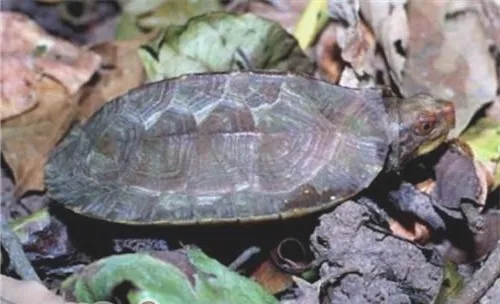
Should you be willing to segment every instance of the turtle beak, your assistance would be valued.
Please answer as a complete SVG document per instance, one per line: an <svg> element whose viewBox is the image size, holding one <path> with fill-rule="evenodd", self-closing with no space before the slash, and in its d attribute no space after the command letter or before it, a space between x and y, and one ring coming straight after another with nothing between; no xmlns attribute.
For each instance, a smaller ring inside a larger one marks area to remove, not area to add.
<svg viewBox="0 0 500 304"><path fill-rule="evenodd" d="M441 100L442 106L441 117L445 120L447 124L450 129L454 128L456 123L455 118L455 111L453 102L444 100L442 102Z"/></svg>

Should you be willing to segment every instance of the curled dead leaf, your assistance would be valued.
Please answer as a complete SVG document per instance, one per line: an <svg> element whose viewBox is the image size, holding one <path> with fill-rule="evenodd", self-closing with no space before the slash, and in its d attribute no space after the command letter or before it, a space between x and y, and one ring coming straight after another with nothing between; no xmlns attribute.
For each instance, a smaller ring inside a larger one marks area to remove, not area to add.
<svg viewBox="0 0 500 304"><path fill-rule="evenodd" d="M321 34L315 50L318 64L318 71L323 79L333 83L338 83L339 79L345 64L340 57L340 49L337 43L336 39L337 39L336 31L337 24L329 24Z"/></svg>
<svg viewBox="0 0 500 304"><path fill-rule="evenodd" d="M293 282L293 275L292 275L281 270L271 261L269 259L262 262L255 271L251 275L252 279L258 283L271 293L274 294L281 292L292 286Z"/></svg>
<svg viewBox="0 0 500 304"><path fill-rule="evenodd" d="M1 45L1 57L8 69L2 69L1 82L2 90L0 104L2 124L1 151L14 176L16 182L14 196L19 197L29 190L44 190L43 169L49 152L67 131L76 115L76 107L74 102L82 85L89 80L101 64L101 57L95 53L50 35L34 22L22 14L6 12L0 12L0 27L2 31L2 40L6 42Z"/></svg>

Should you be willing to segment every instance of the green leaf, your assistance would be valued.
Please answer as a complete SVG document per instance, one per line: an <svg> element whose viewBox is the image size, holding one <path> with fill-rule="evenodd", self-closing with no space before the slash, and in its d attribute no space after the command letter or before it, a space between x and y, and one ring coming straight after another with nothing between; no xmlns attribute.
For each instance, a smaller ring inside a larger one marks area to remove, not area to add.
<svg viewBox="0 0 500 304"><path fill-rule="evenodd" d="M444 276L439 293L434 303L437 304L445 303L447 299L456 295L463 289L464 285L464 281L459 273L456 265L450 262L446 262L444 266Z"/></svg>
<svg viewBox="0 0 500 304"><path fill-rule="evenodd" d="M328 4L328 0L309 0L309 4L305 10L295 28L294 35L299 42L302 49L307 49L313 42L326 25L329 19Z"/></svg>
<svg viewBox="0 0 500 304"><path fill-rule="evenodd" d="M141 27L150 28L165 28L170 25L181 25L187 22L190 17L192 17L203 14L223 10L218 0L192 0L188 1L184 0L171 0L158 7L149 14L142 16L138 18L138 23Z"/></svg>
<svg viewBox="0 0 500 304"><path fill-rule="evenodd" d="M475 158L481 161L485 166L493 168L494 181L496 185L500 184L500 122L492 118L486 117L479 120L462 134L460 138L468 144L473 150Z"/></svg>
<svg viewBox="0 0 500 304"><path fill-rule="evenodd" d="M233 14L220 12L195 17L189 20L185 26L170 26L155 40L139 49L139 53L148 75L149 80L154 81L178 76L191 73L216 72L244 69L270 69L284 71L292 71L298 73L313 73L314 65L301 50L296 40L278 24L251 14Z"/></svg>
<svg viewBox="0 0 500 304"><path fill-rule="evenodd" d="M146 31L165 28L171 25L182 25L191 17L211 12L223 10L218 0L130 0L123 7L123 13L119 21L116 34L116 39L131 39Z"/></svg>
<svg viewBox="0 0 500 304"><path fill-rule="evenodd" d="M115 36L117 40L129 40L133 39L138 36L139 36L144 32L138 27L135 16L128 13L124 12L119 19L117 27Z"/></svg>
<svg viewBox="0 0 500 304"><path fill-rule="evenodd" d="M277 299L270 295L257 283L230 270L221 264L205 255L200 249L188 249L169 252L143 253L116 255L98 261L86 267L81 274L74 275L65 281L62 286L64 292L78 302L111 301L115 295L112 293L117 290L124 292L128 302L132 304L138 304L149 301L153 303L192 304L245 303L278 303Z"/></svg>

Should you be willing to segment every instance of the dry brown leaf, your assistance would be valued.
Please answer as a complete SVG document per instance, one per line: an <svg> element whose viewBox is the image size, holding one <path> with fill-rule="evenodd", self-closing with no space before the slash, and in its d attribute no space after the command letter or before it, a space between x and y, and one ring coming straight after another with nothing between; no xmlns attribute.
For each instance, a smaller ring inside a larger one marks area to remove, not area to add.
<svg viewBox="0 0 500 304"><path fill-rule="evenodd" d="M79 103L79 120L83 122L89 118L94 112L111 99L125 93L130 89L138 86L144 82L145 78L145 73L141 62L137 54L138 47L152 37L150 34L134 40L128 40L108 42L94 46L92 50L101 55L103 60L103 68L99 72L97 81L84 86L82 94Z"/></svg>
<svg viewBox="0 0 500 304"><path fill-rule="evenodd" d="M1 53L0 56L0 60L2 63L0 70L0 84L1 88L0 103L0 120L18 115L32 108L36 105L37 101L36 97L33 92L32 86L36 80L31 70L25 63L23 58L18 56Z"/></svg>
<svg viewBox="0 0 500 304"><path fill-rule="evenodd" d="M1 139L2 153L14 176L16 184L14 191L14 196L19 197L29 190L44 190L43 169L49 152L67 131L76 114L76 107L66 89L58 82L48 77L44 77L37 81L33 89L38 99L38 105L33 109L18 116L2 121L2 134Z"/></svg>
<svg viewBox="0 0 500 304"><path fill-rule="evenodd" d="M340 79L342 83L354 87L369 85L373 87L375 79L375 73L374 65L376 50L376 41L374 35L370 29L359 16L359 5L358 1L342 2L329 3L329 12L333 19L344 23L336 26L336 40L341 52L340 54L343 61L349 63L350 67L344 70ZM371 76L369 80L362 83L356 80L360 78L366 79L366 76Z"/></svg>
<svg viewBox="0 0 500 304"><path fill-rule="evenodd" d="M321 78L333 83L337 83L339 79L345 64L340 57L340 49L337 42L337 24L330 23L321 34L315 49L318 68Z"/></svg>
<svg viewBox="0 0 500 304"><path fill-rule="evenodd" d="M494 99L497 88L497 78L494 58L489 50L489 39L476 10L470 10L462 5L472 5L473 1L460 2L436 0L430 1L409 1L408 10L408 15L410 35L409 44L409 53L403 79L402 91L404 95L411 95L418 92L428 92L438 97L454 101L456 108L456 127L451 133L452 137L458 135L468 123L470 119L482 105Z"/></svg>
<svg viewBox="0 0 500 304"><path fill-rule="evenodd" d="M375 55L376 46L376 42L373 34L367 26L361 21L352 27L348 28L338 28L338 41L342 51L341 55L343 60L350 63L356 74L361 76L366 74L369 75L374 76L374 71L372 63Z"/></svg>
<svg viewBox="0 0 500 304"><path fill-rule="evenodd" d="M4 275L0 275L1 303L30 304L36 303L53 304L63 304L68 303L63 298L56 295L40 283L33 281L22 281L14 279Z"/></svg>
<svg viewBox="0 0 500 304"><path fill-rule="evenodd" d="M373 30L377 40L381 45L390 68L390 73L396 83L401 84L402 80L402 74L406 58L404 54L407 48L409 34L407 16L404 7L405 2L399 0L387 1L368 0L360 2L360 9L363 16L368 24Z"/></svg>
<svg viewBox="0 0 500 304"><path fill-rule="evenodd" d="M100 65L100 56L61 39L53 37L48 34L32 20L22 14L6 12L0 12L0 24L2 43L0 49L3 66L0 81L2 88L0 99L0 119L5 119L22 113L34 107L38 98L33 93L34 82L42 76L48 76L60 82L68 91L71 95L76 93L84 83L88 81Z"/></svg>
<svg viewBox="0 0 500 304"><path fill-rule="evenodd" d="M274 263L268 259L261 263L257 269L253 272L251 277L268 291L273 294L279 293L292 286L293 282L292 275L284 272L274 265Z"/></svg>

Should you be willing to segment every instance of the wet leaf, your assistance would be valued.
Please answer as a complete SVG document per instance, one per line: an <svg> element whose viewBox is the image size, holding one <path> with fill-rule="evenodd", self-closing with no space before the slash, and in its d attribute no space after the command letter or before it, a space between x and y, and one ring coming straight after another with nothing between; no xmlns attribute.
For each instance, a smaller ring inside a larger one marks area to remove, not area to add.
<svg viewBox="0 0 500 304"><path fill-rule="evenodd" d="M312 73L313 65L302 51L293 37L276 24L250 14L237 15L225 13L214 13L191 19L185 26L171 26L154 41L140 49L139 53L145 67L150 80L158 80L188 73L223 71L245 69L264 69L289 70L301 73ZM208 43L211 47L207 48Z"/></svg>
<svg viewBox="0 0 500 304"><path fill-rule="evenodd" d="M79 120L83 122L91 116L94 112L111 99L125 93L129 90L142 84L146 78L142 64L137 53L139 46L149 40L151 36L147 35L143 35L134 40L128 40L107 42L93 46L92 50L101 55L103 61L102 65L104 68L99 71L95 81L84 86L81 97L79 101Z"/></svg>
<svg viewBox="0 0 500 304"><path fill-rule="evenodd" d="M2 121L2 130L1 145L2 153L14 176L15 182L14 196L19 197L29 190L44 190L44 173L43 169L49 152L63 136L69 128L77 113L75 104L71 97L62 85L48 77L44 77L37 81L33 91L38 100L38 106L30 111L18 116Z"/></svg>
<svg viewBox="0 0 500 304"><path fill-rule="evenodd" d="M211 12L223 10L218 0L192 0L188 1L182 0L151 0L147 1L139 0L131 0L123 6L124 14L117 30L117 39L128 39L136 37L137 34L142 32L146 29L160 28L164 28L170 25L179 25L183 24L191 17Z"/></svg>
<svg viewBox="0 0 500 304"><path fill-rule="evenodd" d="M265 292L263 288L251 280L229 270L224 266L207 256L200 249L183 249L179 251L115 255L98 261L88 266L81 274L73 276L63 283L63 289L68 297L74 297L76 301L93 302L101 300L110 300L114 297L113 292L118 287L130 303L143 303L148 300L157 303L194 303L279 303L276 299Z"/></svg>
<svg viewBox="0 0 500 304"><path fill-rule="evenodd" d="M34 107L39 101L34 88L38 80L43 76L48 76L60 83L71 95L76 93L83 84L89 79L100 64L100 56L60 39L49 35L33 21L21 14L5 12L0 12L0 25L2 40L8 42L1 45L1 53L2 67L0 77L0 84L2 88L0 100L0 116L2 120L22 113Z"/></svg>
<svg viewBox="0 0 500 304"><path fill-rule="evenodd" d="M470 146L474 153L474 157L478 160L482 162L485 167L491 172L494 177L494 183L499 186L500 182L500 121L497 120L491 117L486 117L479 120L464 132L460 137L463 140Z"/></svg>

